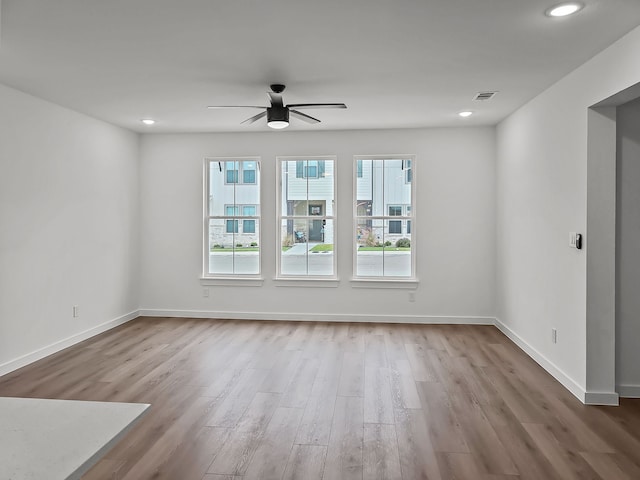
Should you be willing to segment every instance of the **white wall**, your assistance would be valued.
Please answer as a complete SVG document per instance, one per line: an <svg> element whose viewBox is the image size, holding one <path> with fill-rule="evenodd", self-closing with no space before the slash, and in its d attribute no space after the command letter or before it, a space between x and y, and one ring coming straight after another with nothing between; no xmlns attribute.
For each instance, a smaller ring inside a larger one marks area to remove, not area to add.
<svg viewBox="0 0 640 480"><path fill-rule="evenodd" d="M640 81L640 63L636 60L640 47L640 28L637 28L518 110L499 125L497 131L497 309L502 328L579 397L588 399L591 394L615 401L613 370L615 347L613 340L614 324L612 318L590 316L587 310L587 255L590 237L587 228L587 156L588 108ZM568 247L569 231L586 233L586 250L576 251ZM558 328L558 344L551 343L551 328Z"/></svg>
<svg viewBox="0 0 640 480"><path fill-rule="evenodd" d="M640 284L640 101L634 101L618 108L617 125L618 150L617 161L617 202L616 283L616 386L621 396L640 396L640 362L638 356L640 341L640 296L637 289Z"/></svg>
<svg viewBox="0 0 640 480"><path fill-rule="evenodd" d="M143 135L141 143L141 280L141 312L205 316L279 318L328 318L352 320L445 321L471 321L492 322L494 316L495 212L494 183L495 129L479 128L322 132L270 132L266 133ZM415 175L417 188L416 225L419 285L412 303L406 290L353 288L350 280L352 276L352 224L353 154L417 154ZM335 288L300 288L278 285L273 281L276 271L276 155L330 155L337 154L337 237L339 285ZM210 298L204 298L199 278L202 272L202 171L205 156L262 156L262 255L264 283L262 287L212 287Z"/></svg>
<svg viewBox="0 0 640 480"><path fill-rule="evenodd" d="M84 338L116 323L137 310L138 300L138 148L137 135L0 85L0 374L4 373ZM80 317L72 318L72 305L78 305Z"/></svg>

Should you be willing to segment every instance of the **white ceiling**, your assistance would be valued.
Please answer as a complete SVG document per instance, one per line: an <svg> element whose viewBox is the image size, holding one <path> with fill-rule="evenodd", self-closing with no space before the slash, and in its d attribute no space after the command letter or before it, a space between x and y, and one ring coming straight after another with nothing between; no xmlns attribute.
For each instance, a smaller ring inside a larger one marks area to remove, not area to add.
<svg viewBox="0 0 640 480"><path fill-rule="evenodd" d="M640 24L640 0L584 0L586 7L576 15L560 19L547 18L543 13L555 0L43 0L1 0L0 82L18 89L109 122L140 132L268 131L264 120L252 125L240 125L241 121L255 114L255 110L207 110L206 105L227 104L268 105L266 93L269 83L286 83L285 103L345 102L348 110L304 110L322 120L322 124L310 125L293 120L290 129L302 130L424 127L495 124L535 95ZM499 94L490 102L471 102L476 91L499 90ZM469 108L477 114L462 120L456 113ZM152 128L142 125L139 120L148 117L158 120Z"/></svg>

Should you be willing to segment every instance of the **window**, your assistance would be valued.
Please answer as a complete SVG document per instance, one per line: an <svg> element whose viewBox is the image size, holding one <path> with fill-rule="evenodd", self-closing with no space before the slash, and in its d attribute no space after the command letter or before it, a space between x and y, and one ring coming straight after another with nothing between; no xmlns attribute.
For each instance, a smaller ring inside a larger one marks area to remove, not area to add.
<svg viewBox="0 0 640 480"><path fill-rule="evenodd" d="M326 168L324 160L297 160L296 163L296 178L325 178L325 168Z"/></svg>
<svg viewBox="0 0 640 480"><path fill-rule="evenodd" d="M355 156L354 220L356 245L354 263L355 278L404 279L415 279L415 255L411 232L415 221L413 208L415 191L413 184L413 170L415 166L414 156L383 157L379 156Z"/></svg>
<svg viewBox="0 0 640 480"><path fill-rule="evenodd" d="M388 209L389 213L387 214L390 216L402 216L402 206L389 206Z"/></svg>
<svg viewBox="0 0 640 480"><path fill-rule="evenodd" d="M245 234L252 233L250 234L255 234L255 220L243 220L243 233Z"/></svg>
<svg viewBox="0 0 640 480"><path fill-rule="evenodd" d="M244 162L243 175L243 184L256 184L256 162Z"/></svg>
<svg viewBox="0 0 640 480"><path fill-rule="evenodd" d="M237 276L258 276L260 272L260 233L259 229L260 215L260 164L258 159L248 158L244 159L205 159L205 177L206 191L204 273L204 277Z"/></svg>
<svg viewBox="0 0 640 480"><path fill-rule="evenodd" d="M243 216L255 216L256 214L256 206L252 205L250 206L243 206Z"/></svg>
<svg viewBox="0 0 640 480"><path fill-rule="evenodd" d="M301 158L279 157L278 161L279 167L279 249L278 278L298 277L335 278L335 253L334 249L335 227L335 157L313 158Z"/></svg>
<svg viewBox="0 0 640 480"><path fill-rule="evenodd" d="M257 161L225 161L225 183L230 184L238 183L247 184L256 184Z"/></svg>
<svg viewBox="0 0 640 480"><path fill-rule="evenodd" d="M237 164L237 162L225 162L226 178L226 183L232 184L233 183L237 183L238 181L238 169L236 168Z"/></svg>
<svg viewBox="0 0 640 480"><path fill-rule="evenodd" d="M226 233L238 233L238 220L226 220Z"/></svg>

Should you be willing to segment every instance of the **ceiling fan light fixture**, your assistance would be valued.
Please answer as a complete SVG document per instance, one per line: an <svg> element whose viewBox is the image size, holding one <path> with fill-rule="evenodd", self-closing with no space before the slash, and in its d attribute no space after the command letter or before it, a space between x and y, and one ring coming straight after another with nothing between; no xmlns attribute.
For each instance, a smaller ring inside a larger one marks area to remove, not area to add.
<svg viewBox="0 0 640 480"><path fill-rule="evenodd" d="M584 4L580 2L569 2L556 5L550 8L546 11L546 15L552 17L562 17L570 15L576 13L584 7Z"/></svg>
<svg viewBox="0 0 640 480"><path fill-rule="evenodd" d="M271 128L276 129L283 129L289 126L289 123L284 121L270 121L266 124Z"/></svg>
<svg viewBox="0 0 640 480"><path fill-rule="evenodd" d="M289 126L289 112L288 108L284 107L268 107L267 110L267 124L270 128L277 129L283 129Z"/></svg>

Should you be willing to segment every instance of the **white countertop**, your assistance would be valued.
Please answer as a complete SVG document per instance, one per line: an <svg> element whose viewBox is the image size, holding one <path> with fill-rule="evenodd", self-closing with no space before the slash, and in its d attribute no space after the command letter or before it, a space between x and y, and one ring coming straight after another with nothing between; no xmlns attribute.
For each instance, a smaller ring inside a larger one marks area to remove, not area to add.
<svg viewBox="0 0 640 480"><path fill-rule="evenodd" d="M148 408L148 404L17 398L0 397L0 480L47 480L78 479L110 449L136 422Z"/></svg>

